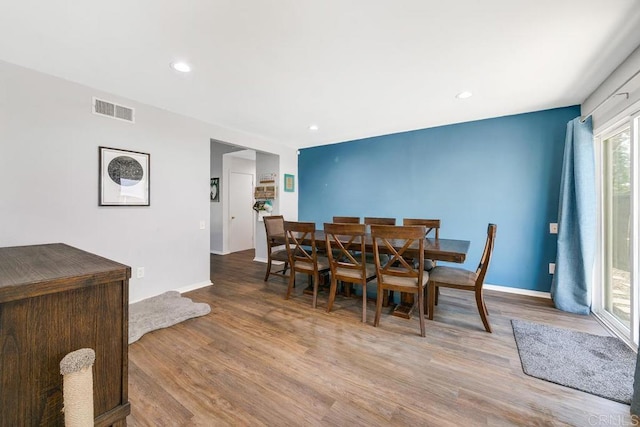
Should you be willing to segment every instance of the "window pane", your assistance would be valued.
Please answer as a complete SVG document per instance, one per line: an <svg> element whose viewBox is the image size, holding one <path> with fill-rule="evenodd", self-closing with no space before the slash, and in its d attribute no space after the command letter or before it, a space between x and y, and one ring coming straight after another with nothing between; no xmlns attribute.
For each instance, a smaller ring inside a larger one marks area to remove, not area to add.
<svg viewBox="0 0 640 427"><path fill-rule="evenodd" d="M631 329L631 241L632 211L630 137L630 129L627 128L603 141L604 145L604 163L605 167L604 186L604 218L605 222L604 239L604 246L605 261L604 265L605 309L621 322L626 328Z"/></svg>

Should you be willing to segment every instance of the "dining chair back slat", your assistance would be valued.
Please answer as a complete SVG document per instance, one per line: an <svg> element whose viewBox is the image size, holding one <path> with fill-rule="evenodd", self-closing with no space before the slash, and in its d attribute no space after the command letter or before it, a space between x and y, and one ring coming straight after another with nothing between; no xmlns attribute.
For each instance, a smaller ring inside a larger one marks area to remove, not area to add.
<svg viewBox="0 0 640 427"><path fill-rule="evenodd" d="M493 250L494 245L497 226L494 224L489 224L487 231L487 237L484 250L475 273L478 275L478 283L479 281L481 286L488 270L488 269Z"/></svg>
<svg viewBox="0 0 640 427"><path fill-rule="evenodd" d="M433 236L437 239L439 239L439 231L441 223L441 219L425 219L407 218L403 218L403 225L408 226L421 225L426 227L425 237L429 237L429 236L433 231Z"/></svg>
<svg viewBox="0 0 640 427"><path fill-rule="evenodd" d="M346 224L359 224L360 222L360 217L342 216L334 216L333 219L333 223Z"/></svg>
<svg viewBox="0 0 640 427"><path fill-rule="evenodd" d="M364 224L371 225L395 225L396 223L396 219L394 218L372 217L365 217L364 220Z"/></svg>

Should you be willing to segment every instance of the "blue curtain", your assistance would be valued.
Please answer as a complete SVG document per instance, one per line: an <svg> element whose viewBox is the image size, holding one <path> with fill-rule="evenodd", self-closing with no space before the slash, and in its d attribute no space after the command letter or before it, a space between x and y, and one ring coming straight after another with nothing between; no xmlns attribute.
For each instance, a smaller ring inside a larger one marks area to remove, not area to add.
<svg viewBox="0 0 640 427"><path fill-rule="evenodd" d="M593 133L591 117L582 124L578 118L568 122L560 189L556 267L551 288L551 293L555 306L561 310L581 314L589 314L591 302L591 288L592 270L595 250L596 224L595 167Z"/></svg>

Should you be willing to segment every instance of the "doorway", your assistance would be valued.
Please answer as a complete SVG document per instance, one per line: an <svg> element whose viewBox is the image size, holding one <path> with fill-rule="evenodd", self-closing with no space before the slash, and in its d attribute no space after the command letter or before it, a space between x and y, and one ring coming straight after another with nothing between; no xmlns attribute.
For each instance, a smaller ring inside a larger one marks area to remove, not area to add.
<svg viewBox="0 0 640 427"><path fill-rule="evenodd" d="M252 210L253 202L253 189L250 190L251 203L246 213L239 218L235 207L233 215L230 206L231 202L241 203L240 199L235 201L237 190L231 188L232 173L241 173L252 177L252 183L256 182L256 151L211 140L211 154L210 173L211 178L219 178L219 203L212 200L210 212L210 253L221 255L227 254L239 247L246 249L254 248L256 243L255 228L255 215ZM236 227L231 231L231 216L236 216L235 222L246 220L246 216L252 216L250 225L245 223L245 227ZM253 232L252 243L247 244L246 233ZM233 233L238 229L245 234L238 239ZM246 195L246 191L242 190L242 195ZM236 246L231 247L230 242ZM234 184L235 188L239 184Z"/></svg>
<svg viewBox="0 0 640 427"><path fill-rule="evenodd" d="M231 216L236 216L230 214L230 195L236 191L230 189L231 172L237 172L252 175L254 187L258 181L258 177L264 174L279 173L280 165L280 159L279 155L249 149L215 140L211 140L210 165L210 178L219 178L219 202L212 201L210 205L210 253L218 255L224 255L247 244L231 247L231 242L235 245L238 241L234 235L235 231L231 229ZM253 216L252 225L240 231L253 233L253 247L255 251L255 261L266 262L266 237L263 224L253 212L253 188L251 195L251 204L248 211ZM280 200L276 198L273 202L273 214L280 214Z"/></svg>

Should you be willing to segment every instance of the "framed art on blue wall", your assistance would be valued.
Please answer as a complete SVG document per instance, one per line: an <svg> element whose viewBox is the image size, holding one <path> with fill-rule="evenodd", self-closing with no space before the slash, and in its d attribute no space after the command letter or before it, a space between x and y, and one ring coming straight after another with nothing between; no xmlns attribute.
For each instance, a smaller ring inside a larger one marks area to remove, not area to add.
<svg viewBox="0 0 640 427"><path fill-rule="evenodd" d="M150 154L139 152L106 147L99 147L99 206L150 206Z"/></svg>
<svg viewBox="0 0 640 427"><path fill-rule="evenodd" d="M295 180L294 175L289 174L285 174L284 177L284 191L287 192L294 192L295 188Z"/></svg>

